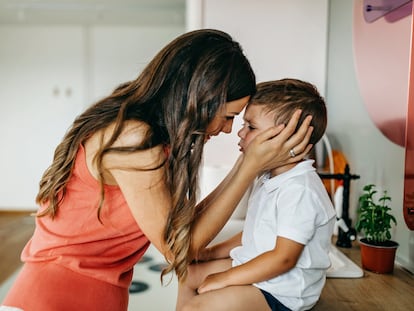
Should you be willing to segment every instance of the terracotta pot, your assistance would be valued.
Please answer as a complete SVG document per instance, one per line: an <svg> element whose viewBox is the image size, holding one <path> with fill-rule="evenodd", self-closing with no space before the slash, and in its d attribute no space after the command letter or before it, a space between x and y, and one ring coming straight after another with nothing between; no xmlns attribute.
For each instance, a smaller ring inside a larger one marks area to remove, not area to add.
<svg viewBox="0 0 414 311"><path fill-rule="evenodd" d="M394 268L394 263L395 259L396 251L399 245L396 241L387 241L387 244L383 246L378 245L374 245L370 243L364 238L359 241L361 253L361 259L362 267L367 270L377 273L383 274L388 273L392 273Z"/></svg>

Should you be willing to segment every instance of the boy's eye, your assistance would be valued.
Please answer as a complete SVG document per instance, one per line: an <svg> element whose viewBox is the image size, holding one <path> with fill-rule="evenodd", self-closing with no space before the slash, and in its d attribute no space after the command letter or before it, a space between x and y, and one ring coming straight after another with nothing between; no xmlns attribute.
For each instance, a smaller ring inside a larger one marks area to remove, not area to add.
<svg viewBox="0 0 414 311"><path fill-rule="evenodd" d="M249 123L247 123L243 124L250 130L255 130L256 129L253 125Z"/></svg>
<svg viewBox="0 0 414 311"><path fill-rule="evenodd" d="M257 129L253 126L249 124L243 123L245 124L242 124L243 127L248 129L250 131Z"/></svg>
<svg viewBox="0 0 414 311"><path fill-rule="evenodd" d="M234 120L234 116L226 116L226 118L225 116L226 120Z"/></svg>

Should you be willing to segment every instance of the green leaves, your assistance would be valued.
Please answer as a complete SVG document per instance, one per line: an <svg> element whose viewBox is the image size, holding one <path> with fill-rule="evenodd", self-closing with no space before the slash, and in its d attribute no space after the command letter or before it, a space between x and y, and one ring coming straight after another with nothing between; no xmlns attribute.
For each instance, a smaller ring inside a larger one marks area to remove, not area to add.
<svg viewBox="0 0 414 311"><path fill-rule="evenodd" d="M377 202L373 199L377 192L374 184L369 184L363 187L363 194L359 197L358 220L355 227L357 231L362 231L369 242L375 244L379 244L391 239L391 235L390 231L392 223L397 224L394 216L390 214L391 209L388 205L391 201L391 197L387 195L387 191L384 191L382 195Z"/></svg>

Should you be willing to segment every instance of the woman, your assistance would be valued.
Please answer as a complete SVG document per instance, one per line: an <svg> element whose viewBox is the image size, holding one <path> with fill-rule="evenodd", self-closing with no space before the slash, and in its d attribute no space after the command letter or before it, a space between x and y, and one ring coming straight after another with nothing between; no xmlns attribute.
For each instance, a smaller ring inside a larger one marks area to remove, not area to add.
<svg viewBox="0 0 414 311"><path fill-rule="evenodd" d="M185 278L187 266L222 228L246 189L257 174L271 165L297 160L307 152L310 132L308 118L298 133L292 136L298 121L298 112L277 138L270 139L281 131L282 127L269 130L254 141L219 187L200 204L196 205L199 168L205 141L221 132L231 132L233 118L243 110L255 89L255 76L238 43L225 33L215 30L199 30L182 35L162 49L135 80L121 85L111 94L88 109L76 119L55 152L53 161L41 179L37 201L40 205L34 235L23 250L22 257L25 264L13 287L4 300L3 305L28 310L127 310L128 292L134 266L151 243L165 255L170 265L162 273L175 271L179 279ZM289 150L294 147L298 156L289 158Z"/></svg>

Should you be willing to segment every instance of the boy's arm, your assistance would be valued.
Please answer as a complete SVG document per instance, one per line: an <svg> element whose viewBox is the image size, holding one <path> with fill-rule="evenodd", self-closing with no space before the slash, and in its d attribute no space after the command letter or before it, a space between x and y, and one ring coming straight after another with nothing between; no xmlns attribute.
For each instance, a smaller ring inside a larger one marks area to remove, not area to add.
<svg viewBox="0 0 414 311"><path fill-rule="evenodd" d="M235 235L227 240L226 240L222 242L206 248L201 252L199 254L198 258L196 258L196 260L201 261L206 261L218 259L228 258L229 256L230 251L235 247L241 245L241 242L242 232L240 232Z"/></svg>
<svg viewBox="0 0 414 311"><path fill-rule="evenodd" d="M198 293L202 293L234 285L247 285L271 279L288 271L295 266L299 258L304 247L304 245L283 237L277 237L277 245L273 250L266 252L246 263L232 268L223 272L209 275L198 289Z"/></svg>

